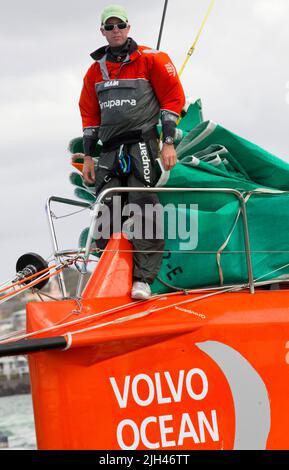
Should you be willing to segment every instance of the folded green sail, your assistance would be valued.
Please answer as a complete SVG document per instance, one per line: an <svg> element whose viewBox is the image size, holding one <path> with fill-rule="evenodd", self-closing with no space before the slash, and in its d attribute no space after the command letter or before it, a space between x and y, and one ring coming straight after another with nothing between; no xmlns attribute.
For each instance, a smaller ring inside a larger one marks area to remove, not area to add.
<svg viewBox="0 0 289 470"><path fill-rule="evenodd" d="M289 226L289 196L281 192L289 189L289 165L272 154L209 120L200 124L185 136L177 147L179 161L166 178L165 187L219 188L230 188L238 190L245 195L253 192L246 203L249 228L254 279L262 281L270 279L289 277L289 244L288 240ZM244 282L248 280L242 217L240 213L238 200L231 195L216 193L178 193L159 193L160 200L164 207L168 204L173 204L176 208L180 204L186 204L186 221L188 226L191 219L197 221L197 226L193 227L197 235L197 243L193 249L183 250L184 240L177 236L173 239L169 239L169 224L165 225L166 251L158 277L167 284L181 288L188 288ZM153 292L167 292L170 288L156 279L152 286ZM258 189L267 191L266 195L259 194ZM189 209L189 204L196 204L197 208ZM218 265L217 252L221 260ZM185 209L180 208L177 213Z"/></svg>
<svg viewBox="0 0 289 470"><path fill-rule="evenodd" d="M197 101L189 106L187 112L179 122L177 127L178 131L177 146L178 162L171 172L162 172L157 186L197 188L234 188L249 197L246 204L249 229L254 279L262 281L289 277L289 245L288 241L289 225L289 196L281 192L289 190L289 165L274 155L211 121L203 121L201 101ZM218 193L194 193L176 192L174 193L158 193L164 209L171 205L170 216L174 215L178 223L192 228L193 242L189 244L190 236L187 240L176 231L176 236L172 236L172 219L167 219L164 227L165 251L159 275L152 285L152 292L169 292L173 286L183 289L247 282L248 276L244 238L243 224L239 203L233 195ZM75 196L92 203L96 200L92 188L87 188L82 179L74 174L69 177L75 187ZM82 152L82 138L76 138L71 141L69 148L72 153ZM81 247L85 242L87 230L81 235ZM98 146L95 154L97 158L102 146ZM267 191L266 195L257 192L259 190Z"/></svg>
<svg viewBox="0 0 289 470"><path fill-rule="evenodd" d="M242 138L219 125L211 121L205 121L200 124L189 132L182 140L177 148L178 157L181 160L186 156L192 155L199 151L203 150L213 144L223 145L227 150L244 169L254 183L264 186L285 190L289 189L289 179L288 164L260 147Z"/></svg>
<svg viewBox="0 0 289 470"><path fill-rule="evenodd" d="M95 190L94 192L92 192L83 188L77 187L74 190L74 192L75 196L84 201L88 203L94 204L96 200L95 194Z"/></svg>

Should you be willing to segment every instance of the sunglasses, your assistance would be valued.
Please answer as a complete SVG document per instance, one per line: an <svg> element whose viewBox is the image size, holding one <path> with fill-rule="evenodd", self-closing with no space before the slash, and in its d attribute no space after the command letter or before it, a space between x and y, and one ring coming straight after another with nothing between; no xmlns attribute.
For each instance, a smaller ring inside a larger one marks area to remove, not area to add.
<svg viewBox="0 0 289 470"><path fill-rule="evenodd" d="M121 29L119 30L126 29L128 25L127 24L126 22L119 22L121 23L113 24L105 24L103 25L103 29L106 31L111 31L115 29L116 28Z"/></svg>

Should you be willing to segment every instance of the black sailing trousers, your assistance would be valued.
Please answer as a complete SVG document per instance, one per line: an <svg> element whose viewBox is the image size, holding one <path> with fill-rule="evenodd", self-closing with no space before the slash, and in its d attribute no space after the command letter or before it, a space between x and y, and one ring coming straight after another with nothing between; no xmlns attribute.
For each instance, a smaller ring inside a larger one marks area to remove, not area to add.
<svg viewBox="0 0 289 470"><path fill-rule="evenodd" d="M96 244L98 248L104 249L113 231L121 231L123 223L128 217L128 213L131 208L134 231L131 241L134 249L133 258L134 263L133 274L133 279L151 284L158 273L161 265L164 247L163 228L163 219L158 212L161 208L157 193L133 192L109 194L103 201L108 210L101 216ZM101 153L96 169L96 196L105 189L115 187L154 187L157 179L155 161L158 154L158 139L152 138L146 141L142 140L136 143L124 145L112 151ZM122 221L118 230L114 228L119 225L116 221Z"/></svg>

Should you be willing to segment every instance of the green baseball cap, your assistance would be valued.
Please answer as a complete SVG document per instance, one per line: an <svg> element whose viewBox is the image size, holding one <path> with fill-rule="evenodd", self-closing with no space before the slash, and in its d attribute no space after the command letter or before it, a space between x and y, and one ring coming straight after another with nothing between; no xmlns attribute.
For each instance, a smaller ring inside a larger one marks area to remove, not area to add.
<svg viewBox="0 0 289 470"><path fill-rule="evenodd" d="M115 17L120 19L124 22L128 22L128 17L126 12L124 8L121 6L116 4L112 4L112 5L107 6L103 11L101 15L101 24L105 24L108 19L112 17Z"/></svg>

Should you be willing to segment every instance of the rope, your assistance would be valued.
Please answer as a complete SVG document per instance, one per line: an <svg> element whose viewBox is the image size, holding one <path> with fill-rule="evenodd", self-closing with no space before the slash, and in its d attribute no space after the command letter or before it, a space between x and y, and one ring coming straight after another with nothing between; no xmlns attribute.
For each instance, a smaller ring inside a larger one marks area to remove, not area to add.
<svg viewBox="0 0 289 470"><path fill-rule="evenodd" d="M0 343L12 338L14 341L15 334L21 335L19 334L25 335L27 330L23 329L22 330L14 331L6 334L0 337Z"/></svg>
<svg viewBox="0 0 289 470"><path fill-rule="evenodd" d="M31 289L34 294L37 292L33 292L33 287L42 281L49 279L49 278L58 274L65 268L69 267L71 264L76 263L78 259L82 260L82 256L78 253L75 257L70 257L65 261L51 266L35 273L27 277L25 277L15 282L11 281L7 281L7 283L10 282L10 284L0 290L0 294L9 290L13 290L1 296L0 297L0 305L6 301L11 299L16 296L29 289ZM57 299L42 292L42 295L49 297L54 300L58 300ZM27 281L36 278L35 280L27 284ZM51 269L56 269L55 271L51 273ZM25 285L17 289L15 288L22 285ZM94 262L94 260L89 260L89 262Z"/></svg>
<svg viewBox="0 0 289 470"><path fill-rule="evenodd" d="M64 268L64 265L63 267L55 271L54 272L54 273L48 275L44 274L40 276L34 281L33 281L29 284L20 288L15 292L18 293L19 293L32 287L41 281L45 280L61 272ZM1 297L1 304L3 299L4 300L12 293L8 293Z"/></svg>
<svg viewBox="0 0 289 470"><path fill-rule="evenodd" d="M195 39L192 45L187 54L187 56L179 72L179 77L182 74L185 67L187 63L194 51L197 43L204 28L205 24L206 24L210 14L215 2L215 0L211 0L209 7L205 16L200 27Z"/></svg>
<svg viewBox="0 0 289 470"><path fill-rule="evenodd" d="M0 293L9 289L9 288L13 288L20 284L21 284L28 281L29 280L41 275L44 273L57 266L58 265L53 265L53 266L46 268L29 276L19 280L20 281L14 282L12 280L12 284L9 286L0 290Z"/></svg>
<svg viewBox="0 0 289 470"><path fill-rule="evenodd" d="M10 287L12 289L13 287L14 291L10 292L0 297L0 304L1 304L8 299L10 299L18 295L22 292L32 288L33 287L40 282L49 279L49 278L58 274L70 264L71 264L75 261L73 260L68 260L70 261L63 262L58 265L49 268L45 268L45 269L36 273L22 280L15 283L15 286L14 285ZM16 286L21 283L26 282L31 278L36 277L37 275L37 279L28 284L21 287L20 287L16 292L14 287ZM54 272L47 275L46 276L46 272L52 270L50 269L57 268ZM44 274L40 275L38 274L41 273L44 272ZM74 258L77 259L77 257Z"/></svg>
<svg viewBox="0 0 289 470"><path fill-rule="evenodd" d="M269 272L255 279L254 282L259 280L271 274L281 270L289 266L289 263L286 264L280 267L275 269L275 270ZM289 277L289 274L288 275Z"/></svg>
<svg viewBox="0 0 289 470"><path fill-rule="evenodd" d="M20 294L20 293L29 289L34 286L41 281L48 279L53 276L58 274L65 268L63 267L53 273L46 276L45 275L40 277L34 281L33 281L29 284L20 288L15 292L16 291L12 292L6 294L1 297L0 304L1 304L6 300Z"/></svg>
<svg viewBox="0 0 289 470"><path fill-rule="evenodd" d="M45 292L41 292L41 295L39 291L33 288L32 289L31 288L32 292L32 293L38 296L42 302L46 301L42 299L42 296L46 297L53 300L54 301L59 301L61 300L57 298L50 295Z"/></svg>
<svg viewBox="0 0 289 470"><path fill-rule="evenodd" d="M73 212L60 216L56 216L54 212L52 210L51 212L51 216L56 220L72 216L73 215L80 213L89 209L91 208L87 207L84 207L86 208L83 208L79 210Z"/></svg>
<svg viewBox="0 0 289 470"><path fill-rule="evenodd" d="M0 284L0 290L1 288L0 293L2 290L7 290L7 286L5 289L3 289L3 286L5 286L9 284L12 284L13 280L13 279L14 278L10 279Z"/></svg>
<svg viewBox="0 0 289 470"><path fill-rule="evenodd" d="M83 333L97 329L105 326L122 323L128 321L141 318L150 314L156 310L151 309L153 310L148 310L143 312L139 312L134 314L123 317L107 322L89 327L79 330L72 332L65 333L65 335L68 335L72 337L72 335L77 334Z"/></svg>
<svg viewBox="0 0 289 470"><path fill-rule="evenodd" d="M235 229L241 213L242 211L241 207L239 207L235 220L228 235L226 239L217 252L217 257L216 259L219 273L220 283L222 286L224 283L224 276L223 271L221 265L221 255L228 244ZM245 198L244 199L245 205L249 199L251 195L252 194L247 194Z"/></svg>
<svg viewBox="0 0 289 470"><path fill-rule="evenodd" d="M45 302L44 301L42 297L38 291L35 289L33 288L31 289L33 294L37 296L40 300L41 302Z"/></svg>
<svg viewBox="0 0 289 470"><path fill-rule="evenodd" d="M71 337L74 335L83 333L114 324L121 323L146 316L152 313L158 312L163 310L185 304L194 302L208 298L217 295L236 290L239 290L248 286L240 286L228 289L221 290L223 291L210 293L196 298L183 301L157 308L153 308L146 311L134 314L107 322L89 327L79 330L71 332L65 333L65 335L69 335Z"/></svg>
<svg viewBox="0 0 289 470"><path fill-rule="evenodd" d="M156 276L156 278L159 282L165 286L170 288L174 290L183 292L185 294L187 293L187 289L178 287L168 283L160 278L159 276Z"/></svg>
<svg viewBox="0 0 289 470"><path fill-rule="evenodd" d="M74 314L79 314L80 310L73 310L61 320L53 325L31 333L22 334L17 336L11 337L11 332L10 334L0 338L0 344L5 340L14 341L27 338L50 331L55 330L64 326L69 326L88 321L98 317L107 315L132 308L140 304L141 303L143 305L150 301L172 296L179 295L179 292L171 292L173 293L159 294L155 294L145 301L136 301L123 305L109 309L81 318L64 323L65 320ZM112 324L127 321L156 312L188 303L194 302L227 292L233 292L246 289L248 288L248 284L239 284L239 285L220 287L213 287L198 289L182 290L184 294L190 294L202 291L215 291L195 298L170 304L165 306L157 308L152 308L139 314L135 314L98 325L97 325L72 332L63 333L66 335L71 335L95 329ZM275 272L289 265L289 263L285 265L270 272ZM259 283L261 285L270 284L270 280ZM77 298L77 303L78 307L82 306ZM256 279L255 281L264 277L270 273L267 274Z"/></svg>
<svg viewBox="0 0 289 470"><path fill-rule="evenodd" d="M97 252L102 252L123 253L168 253L168 250L133 250L135 249L127 250L115 250L109 249L104 249L98 249ZM169 253L186 254L208 254L217 255L220 249L216 251L194 250L195 251L187 250L169 250ZM251 250L251 253L277 253L275 254L289 253L289 250ZM221 254L245 254L247 250L231 250L229 251L225 251ZM99 262L96 260L87 260L84 262ZM92 249L92 252L96 252L96 250Z"/></svg>
<svg viewBox="0 0 289 470"><path fill-rule="evenodd" d="M72 313L79 314L79 310L72 310L71 312L58 322L50 326L37 331L13 337L12 339L15 340L25 339L35 335L45 333L59 328L65 325L68 326L87 321L102 315L107 315L112 313L116 313L118 311L128 309L133 307L140 303L144 303L155 298L153 296L146 301L141 301L143 300L131 302L127 304L116 307L99 312L71 321L72 322L63 323L65 319L72 315ZM157 296L159 297L163 297L163 294ZM79 308L79 304L77 301L78 306Z"/></svg>
<svg viewBox="0 0 289 470"><path fill-rule="evenodd" d="M16 336L10 339L10 341L14 341L22 339L26 339L32 336L52 331L60 328L64 326L69 326L77 324L82 322L89 321L98 317L107 315L132 308L140 304L144 305L149 302L163 298L164 294L154 294L147 300L134 301L120 306L111 308L97 313L88 315L88 316L76 319L69 322L63 323L65 319L72 315L72 311L79 315L78 311L73 310L67 315L57 323L48 327L29 333L22 335ZM211 295L222 293L228 291L239 290L247 287L246 283L238 286L231 286L228 288L217 288L213 289L220 289L220 292L213 292ZM165 297L169 297L174 296L180 294L178 292L166 293ZM193 289L188 291L187 290L187 294L198 292L203 290L201 289ZM159 308L161 309L180 304L184 303L182 302ZM208 296L207 294L206 296L201 296L195 300L199 300ZM189 299L192 303L195 299ZM154 310L154 309L149 311L156 311L160 309ZM206 291L209 289L202 289Z"/></svg>
<svg viewBox="0 0 289 470"><path fill-rule="evenodd" d="M109 314L126 309L134 307L138 304L144 304L152 300L157 300L161 298L179 295L179 292L171 292L173 293L160 294L156 294L146 301L138 301L110 309L69 322L62 323L68 318L74 314L79 314L80 310L73 310L58 322L51 326L28 334L24 330L20 330L16 333L22 333L21 335L15 336L15 332L10 333L0 337L0 343L14 341L21 339L25 339L35 335L44 333L61 327L65 325L69 326L89 320L100 316ZM194 299L186 300L155 309L148 310L142 313L148 314L168 308L172 307L176 307L183 304L193 302L226 292L233 292L246 289L248 288L248 284L239 284L239 285L220 287L207 287L200 289L192 289L186 292L182 289L184 294L190 294L198 292L211 290L212 291L216 291ZM88 328L91 330L111 324L124 321L133 319L131 314L129 317L122 317L119 319L99 325ZM261 286L277 282L276 280L269 280L258 283L257 280L264 276L262 276L255 280L257 285ZM89 329L84 329L73 332L64 333L66 336L86 331ZM82 306L79 299L74 299L78 305ZM289 262L288 264L279 269L289 266ZM70 346L65 348L65 349L69 349Z"/></svg>

